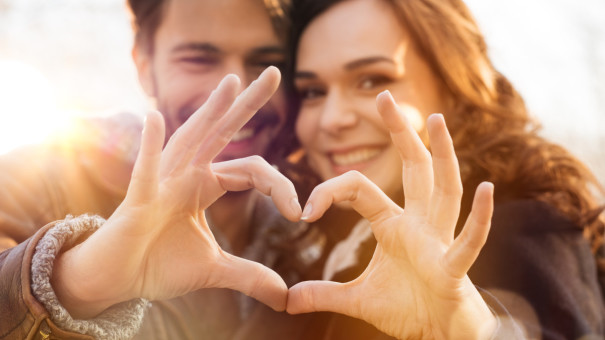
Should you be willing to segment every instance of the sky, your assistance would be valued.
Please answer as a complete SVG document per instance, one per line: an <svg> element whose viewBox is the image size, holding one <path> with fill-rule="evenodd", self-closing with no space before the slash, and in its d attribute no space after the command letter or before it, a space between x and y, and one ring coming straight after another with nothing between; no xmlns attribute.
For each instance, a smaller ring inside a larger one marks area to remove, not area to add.
<svg viewBox="0 0 605 340"><path fill-rule="evenodd" d="M39 142L46 133L58 128L73 115L104 115L122 111L144 114L151 107L138 84L130 53L132 39L128 14L123 0L0 0L0 154L23 144ZM497 68L508 77L523 95L533 115L543 124L543 136L567 147L590 166L605 183L605 30L605 0L510 0L506 1L484 0L466 0L487 39L492 59Z"/></svg>

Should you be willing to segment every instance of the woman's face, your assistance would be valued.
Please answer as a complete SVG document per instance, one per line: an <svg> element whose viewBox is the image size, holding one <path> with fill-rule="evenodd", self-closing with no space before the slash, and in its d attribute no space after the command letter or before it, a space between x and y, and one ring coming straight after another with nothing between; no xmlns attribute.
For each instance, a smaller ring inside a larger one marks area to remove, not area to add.
<svg viewBox="0 0 605 340"><path fill-rule="evenodd" d="M298 49L295 82L297 90L302 97L302 106L296 122L296 134L305 150L311 167L325 180L351 170L358 170L379 186L388 196L394 197L402 188L401 168L402 164L399 154L391 142L390 135L377 110L375 102L377 94L388 89L421 136L425 135L425 120L428 114L445 111L446 96L440 81L419 53L406 30L396 18L391 7L386 2L371 0L348 0L335 5L311 22L301 37Z"/></svg>

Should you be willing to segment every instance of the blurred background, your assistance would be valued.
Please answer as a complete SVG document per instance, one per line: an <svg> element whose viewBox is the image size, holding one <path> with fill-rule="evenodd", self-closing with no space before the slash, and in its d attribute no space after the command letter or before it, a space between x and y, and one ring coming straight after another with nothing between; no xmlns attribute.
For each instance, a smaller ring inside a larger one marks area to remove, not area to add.
<svg viewBox="0 0 605 340"><path fill-rule="evenodd" d="M0 154L24 144L38 142L53 129L59 129L71 116L88 115L104 115L125 111L142 114L151 107L137 82L136 73L130 57L132 38L128 14L123 0L0 0ZM524 96L532 113L543 125L543 136L567 147L590 166L601 180L605 182L605 39L605 0L510 0L506 1L484 0L466 0L486 36L493 62L513 83Z"/></svg>

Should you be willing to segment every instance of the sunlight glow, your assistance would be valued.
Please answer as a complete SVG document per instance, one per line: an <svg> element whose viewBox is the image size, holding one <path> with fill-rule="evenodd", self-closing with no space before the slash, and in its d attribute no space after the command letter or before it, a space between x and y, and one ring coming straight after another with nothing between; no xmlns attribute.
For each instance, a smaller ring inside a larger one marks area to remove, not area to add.
<svg viewBox="0 0 605 340"><path fill-rule="evenodd" d="M57 108L51 84L38 70L22 62L11 60L0 60L0 154L4 153L24 144L39 143L50 134L67 124L70 114Z"/></svg>

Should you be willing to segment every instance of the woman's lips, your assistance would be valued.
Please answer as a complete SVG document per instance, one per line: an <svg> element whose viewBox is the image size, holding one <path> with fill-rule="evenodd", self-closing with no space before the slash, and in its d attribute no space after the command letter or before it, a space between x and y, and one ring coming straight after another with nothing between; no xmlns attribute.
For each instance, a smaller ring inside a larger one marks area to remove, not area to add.
<svg viewBox="0 0 605 340"><path fill-rule="evenodd" d="M383 146L364 146L345 151L331 152L328 154L334 173L341 174L351 170L356 170L360 171L367 167L368 165L384 151L385 147Z"/></svg>

